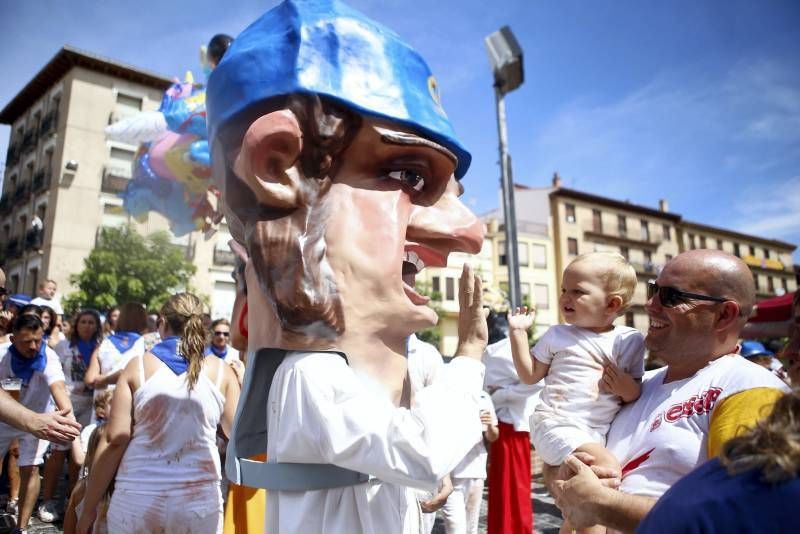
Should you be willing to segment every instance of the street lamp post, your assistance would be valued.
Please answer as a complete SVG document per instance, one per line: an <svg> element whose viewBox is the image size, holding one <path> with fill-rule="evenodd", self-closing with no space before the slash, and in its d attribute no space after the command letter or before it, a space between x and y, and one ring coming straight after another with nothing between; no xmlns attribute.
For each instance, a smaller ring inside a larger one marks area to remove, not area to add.
<svg viewBox="0 0 800 534"><path fill-rule="evenodd" d="M512 309L522 304L520 287L518 255L518 245L513 183L511 165L511 158L507 150L507 134L504 96L519 87L524 82L522 51L516 39L508 26L504 27L486 37L485 41L493 72L497 114L502 189L503 193L504 222L506 238L506 258L508 269L509 301Z"/></svg>

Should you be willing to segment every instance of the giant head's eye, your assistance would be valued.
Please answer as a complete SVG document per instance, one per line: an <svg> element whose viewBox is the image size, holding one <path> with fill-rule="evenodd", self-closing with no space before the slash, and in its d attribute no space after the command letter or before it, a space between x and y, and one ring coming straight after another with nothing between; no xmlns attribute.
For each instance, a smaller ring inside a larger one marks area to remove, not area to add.
<svg viewBox="0 0 800 534"><path fill-rule="evenodd" d="M416 171L406 169L404 170L399 170L391 171L386 174L387 177L399 181L403 187L409 188L416 192L420 192L424 189L425 183L424 177Z"/></svg>

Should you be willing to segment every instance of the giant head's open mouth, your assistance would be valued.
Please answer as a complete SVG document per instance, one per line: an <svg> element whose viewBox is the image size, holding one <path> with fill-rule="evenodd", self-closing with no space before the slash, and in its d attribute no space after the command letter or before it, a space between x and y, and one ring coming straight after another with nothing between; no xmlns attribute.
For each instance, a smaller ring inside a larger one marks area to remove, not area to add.
<svg viewBox="0 0 800 534"><path fill-rule="evenodd" d="M416 282L416 275L425 268L425 263L415 251L406 249L404 253L402 265L402 277L404 290L409 299L415 304L419 304L423 305L430 301L430 297L420 294L415 290Z"/></svg>

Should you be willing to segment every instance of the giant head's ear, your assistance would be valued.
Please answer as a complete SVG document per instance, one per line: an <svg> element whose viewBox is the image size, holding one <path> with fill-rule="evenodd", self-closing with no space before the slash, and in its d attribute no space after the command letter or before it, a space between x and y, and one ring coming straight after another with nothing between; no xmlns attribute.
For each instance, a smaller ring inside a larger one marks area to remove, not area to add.
<svg viewBox="0 0 800 534"><path fill-rule="evenodd" d="M241 149L234 163L234 172L247 185L261 205L282 209L292 209L304 204L301 183L302 178L294 166L302 150L302 133L295 114L288 110L280 110L261 116L250 125L243 138Z"/></svg>

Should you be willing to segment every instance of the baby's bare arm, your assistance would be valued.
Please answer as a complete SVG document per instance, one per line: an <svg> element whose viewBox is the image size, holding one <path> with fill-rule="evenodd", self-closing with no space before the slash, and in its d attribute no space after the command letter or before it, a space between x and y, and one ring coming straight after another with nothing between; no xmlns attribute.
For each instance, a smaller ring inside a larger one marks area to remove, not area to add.
<svg viewBox="0 0 800 534"><path fill-rule="evenodd" d="M540 362L531 356L529 351L528 336L527 332L533 323L535 316L535 310L525 307L517 308L509 317L509 334L514 364L521 381L527 384L533 384L545 377L549 369L549 365Z"/></svg>

